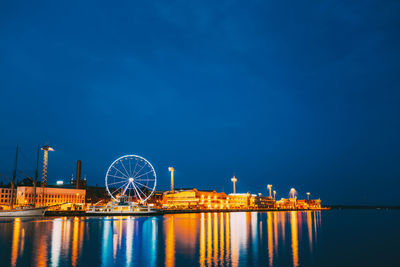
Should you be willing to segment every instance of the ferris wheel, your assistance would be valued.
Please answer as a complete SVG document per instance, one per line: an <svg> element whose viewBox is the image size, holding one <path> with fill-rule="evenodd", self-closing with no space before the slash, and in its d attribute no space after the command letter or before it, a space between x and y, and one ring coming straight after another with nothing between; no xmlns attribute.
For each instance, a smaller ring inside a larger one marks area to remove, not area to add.
<svg viewBox="0 0 400 267"><path fill-rule="evenodd" d="M144 203L154 193L156 185L156 172L150 162L141 156L133 155L125 155L115 160L110 166L107 171L105 179L105 185L108 192L113 199L117 201L122 201L122 199L129 201Z"/></svg>

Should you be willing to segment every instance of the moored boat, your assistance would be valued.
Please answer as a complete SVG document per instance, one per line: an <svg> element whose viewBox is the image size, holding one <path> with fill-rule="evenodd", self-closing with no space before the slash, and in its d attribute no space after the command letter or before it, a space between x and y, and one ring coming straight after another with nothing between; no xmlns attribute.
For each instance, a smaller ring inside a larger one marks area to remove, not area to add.
<svg viewBox="0 0 400 267"><path fill-rule="evenodd" d="M115 216L128 215L149 215L159 213L159 211L149 206L146 206L138 205L135 203L131 202L123 203L124 204L114 202L110 202L110 203L104 206L92 206L87 209L86 214L89 215Z"/></svg>
<svg viewBox="0 0 400 267"><path fill-rule="evenodd" d="M37 207L39 208L27 207L29 208L14 209L8 210L4 210L0 211L0 217L33 217L44 216L47 207Z"/></svg>

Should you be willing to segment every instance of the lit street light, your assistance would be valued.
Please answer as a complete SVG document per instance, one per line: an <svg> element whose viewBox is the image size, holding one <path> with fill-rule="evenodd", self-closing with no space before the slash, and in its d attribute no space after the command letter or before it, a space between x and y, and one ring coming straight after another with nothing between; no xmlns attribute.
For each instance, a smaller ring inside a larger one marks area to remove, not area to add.
<svg viewBox="0 0 400 267"><path fill-rule="evenodd" d="M45 189L44 189L46 185L47 177L48 158L48 153L49 151L53 151L55 150L51 147L47 145L44 146L40 149L44 151L43 161L43 165L42 182L42 203L43 207L45 203Z"/></svg>
<svg viewBox="0 0 400 267"><path fill-rule="evenodd" d="M273 198L275 201L276 197L276 191L274 189L273 194Z"/></svg>
<svg viewBox="0 0 400 267"><path fill-rule="evenodd" d="M269 197L272 197L271 192L272 185L270 184L268 184L267 187L269 190Z"/></svg>
<svg viewBox="0 0 400 267"><path fill-rule="evenodd" d="M171 192L175 191L174 190L174 173L175 169L173 167L169 167L168 169L171 173Z"/></svg>
<svg viewBox="0 0 400 267"><path fill-rule="evenodd" d="M309 201L310 192L305 193L307 194L307 198Z"/></svg>
<svg viewBox="0 0 400 267"><path fill-rule="evenodd" d="M231 178L231 180L233 183L233 192L235 195L236 191L235 184L237 182L237 178L234 176L235 177Z"/></svg>
<svg viewBox="0 0 400 267"><path fill-rule="evenodd" d="M295 197L294 195L296 191L294 188L291 188L290 192L292 195L293 200Z"/></svg>

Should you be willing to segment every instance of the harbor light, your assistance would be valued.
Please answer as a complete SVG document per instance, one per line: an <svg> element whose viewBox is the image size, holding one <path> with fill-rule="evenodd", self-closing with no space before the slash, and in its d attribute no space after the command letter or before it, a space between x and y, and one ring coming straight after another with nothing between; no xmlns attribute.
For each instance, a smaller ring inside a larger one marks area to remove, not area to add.
<svg viewBox="0 0 400 267"><path fill-rule="evenodd" d="M293 188L291 188L290 193L291 194L293 199L295 198L295 194L296 190Z"/></svg>
<svg viewBox="0 0 400 267"><path fill-rule="evenodd" d="M236 193L236 189L235 184L237 182L237 178L235 176L235 174L233 178L231 178L231 180L233 183L233 193L235 194Z"/></svg>
<svg viewBox="0 0 400 267"><path fill-rule="evenodd" d="M174 190L174 173L175 169L172 167L168 167L169 172L170 170L171 176L171 192L175 191Z"/></svg>
<svg viewBox="0 0 400 267"><path fill-rule="evenodd" d="M271 192L272 185L270 184L268 184L267 187L269 191L269 197L272 197Z"/></svg>

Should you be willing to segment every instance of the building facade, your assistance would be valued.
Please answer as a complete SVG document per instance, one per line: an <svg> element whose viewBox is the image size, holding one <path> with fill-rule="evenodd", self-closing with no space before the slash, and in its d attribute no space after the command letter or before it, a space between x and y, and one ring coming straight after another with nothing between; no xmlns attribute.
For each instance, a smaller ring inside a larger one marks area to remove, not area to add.
<svg viewBox="0 0 400 267"><path fill-rule="evenodd" d="M195 188L191 189L177 189L173 191L169 191L164 193L163 199L162 203L163 203L162 207L168 209L223 209L227 208L227 197L225 193L220 193L213 190L206 190L200 191Z"/></svg>
<svg viewBox="0 0 400 267"><path fill-rule="evenodd" d="M10 188L0 188L0 206L2 209L6 209L10 207L12 194L11 195L12 189ZM14 203L15 205L16 201L15 195L16 189L14 189Z"/></svg>
<svg viewBox="0 0 400 267"><path fill-rule="evenodd" d="M276 204L275 200L271 197L267 196L254 196L251 198L251 202L250 206L253 208L260 209L274 209L276 208Z"/></svg>
<svg viewBox="0 0 400 267"><path fill-rule="evenodd" d="M228 195L227 200L228 208L231 209L246 209L250 208L250 203L252 196L256 196L249 193L237 193L233 194L233 193Z"/></svg>
<svg viewBox="0 0 400 267"><path fill-rule="evenodd" d="M53 187L36 187L36 204L42 206L50 206L64 204L85 204L86 189L65 188ZM16 195L17 204L22 206L29 205L34 203L34 187L28 186L18 186L17 189Z"/></svg>

